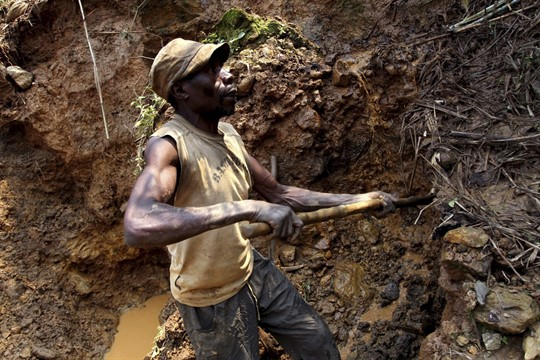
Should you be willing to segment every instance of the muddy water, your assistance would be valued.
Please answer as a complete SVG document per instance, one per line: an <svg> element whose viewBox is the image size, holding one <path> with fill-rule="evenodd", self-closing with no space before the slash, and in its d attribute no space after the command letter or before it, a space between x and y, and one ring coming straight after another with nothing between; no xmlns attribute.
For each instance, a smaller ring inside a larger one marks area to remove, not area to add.
<svg viewBox="0 0 540 360"><path fill-rule="evenodd" d="M148 299L142 306L138 308L131 309L121 316L114 342L109 352L105 355L104 360L141 360L151 351L154 337L157 335L157 328L159 325L158 316L171 295L165 294Z"/></svg>

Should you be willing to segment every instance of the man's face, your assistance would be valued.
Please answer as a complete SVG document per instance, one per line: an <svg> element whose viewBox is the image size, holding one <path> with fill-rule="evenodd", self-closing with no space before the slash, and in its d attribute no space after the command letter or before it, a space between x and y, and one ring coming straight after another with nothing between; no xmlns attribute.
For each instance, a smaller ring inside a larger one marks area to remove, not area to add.
<svg viewBox="0 0 540 360"><path fill-rule="evenodd" d="M219 119L223 116L234 114L236 99L236 88L234 85L234 77L227 71L222 68L222 64L216 59L211 59L209 63L200 71L194 75L182 80L182 87L185 93L189 95L187 102L194 111L206 117Z"/></svg>

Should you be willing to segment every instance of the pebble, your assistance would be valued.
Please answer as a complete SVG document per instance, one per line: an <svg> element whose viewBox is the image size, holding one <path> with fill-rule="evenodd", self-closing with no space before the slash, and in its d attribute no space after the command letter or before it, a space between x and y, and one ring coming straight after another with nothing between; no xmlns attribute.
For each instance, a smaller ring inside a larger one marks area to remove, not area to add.
<svg viewBox="0 0 540 360"><path fill-rule="evenodd" d="M385 289L381 292L381 297L392 301L398 299L400 294L399 285L394 282L391 282L386 285Z"/></svg>
<svg viewBox="0 0 540 360"><path fill-rule="evenodd" d="M56 358L56 354L54 351L44 347L34 346L33 350L32 351L33 355L37 357L38 359L42 359L47 360Z"/></svg>
<svg viewBox="0 0 540 360"><path fill-rule="evenodd" d="M482 334L482 339L485 346L486 350L490 351L494 351L500 349L502 345L502 336L498 333L490 332L486 332Z"/></svg>

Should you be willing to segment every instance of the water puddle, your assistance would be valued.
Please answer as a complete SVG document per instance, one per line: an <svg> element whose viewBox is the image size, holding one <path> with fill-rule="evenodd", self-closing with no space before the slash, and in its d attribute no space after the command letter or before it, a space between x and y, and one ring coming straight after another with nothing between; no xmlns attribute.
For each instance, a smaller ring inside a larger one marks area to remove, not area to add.
<svg viewBox="0 0 540 360"><path fill-rule="evenodd" d="M104 360L141 360L151 351L154 337L157 335L157 328L159 325L158 317L160 312L170 297L169 293L150 298L140 307L129 310L121 316L116 335L112 346L109 352L105 354Z"/></svg>
<svg viewBox="0 0 540 360"><path fill-rule="evenodd" d="M396 309L399 302L399 300L393 302L385 307L381 307L377 302L373 302L370 307L365 313L361 315L360 320L366 322L373 323L379 320L390 321L392 318L394 310ZM362 337L362 341L369 342L371 339L371 332L366 332ZM404 294L403 288L400 288L400 299L403 298Z"/></svg>

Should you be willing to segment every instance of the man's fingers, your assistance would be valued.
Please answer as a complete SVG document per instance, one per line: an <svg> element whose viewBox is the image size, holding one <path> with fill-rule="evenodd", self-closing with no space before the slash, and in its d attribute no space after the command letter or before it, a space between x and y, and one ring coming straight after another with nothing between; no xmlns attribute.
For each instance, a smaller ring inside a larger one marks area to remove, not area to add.
<svg viewBox="0 0 540 360"><path fill-rule="evenodd" d="M292 235L287 239L288 242L292 242L296 240L299 236L301 232L303 225L304 224L300 222L300 224L296 223L293 225L294 231Z"/></svg>

